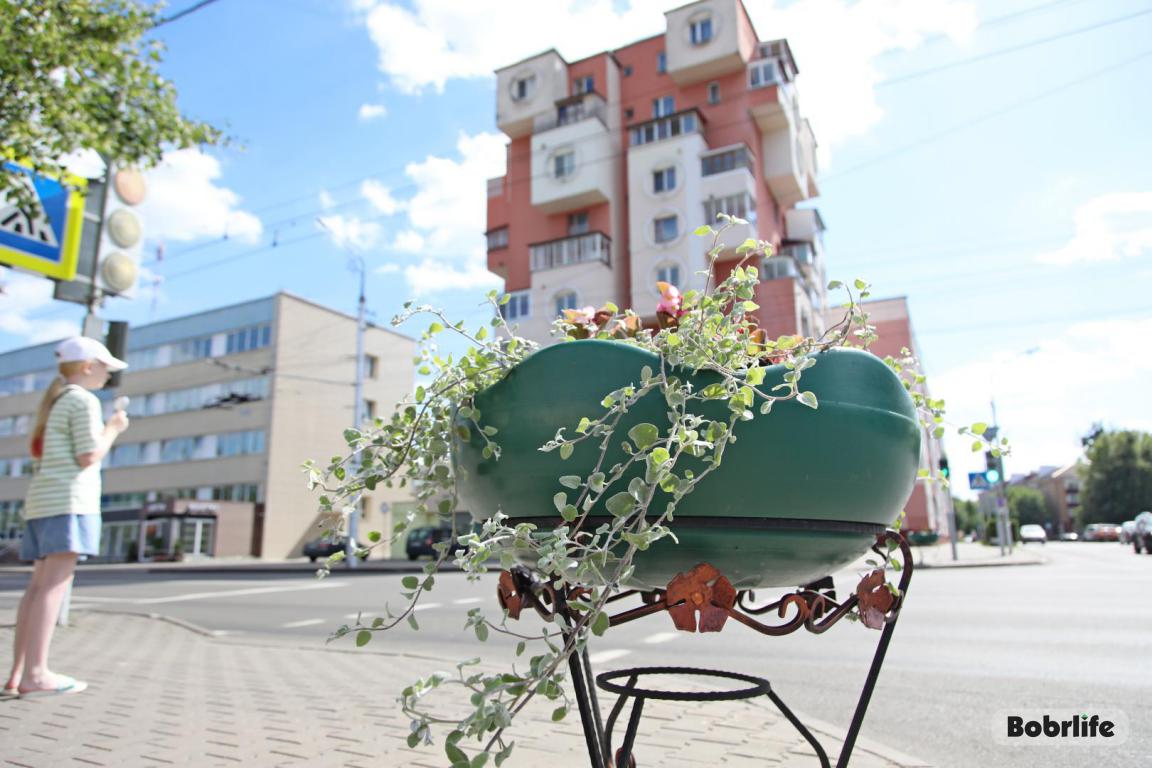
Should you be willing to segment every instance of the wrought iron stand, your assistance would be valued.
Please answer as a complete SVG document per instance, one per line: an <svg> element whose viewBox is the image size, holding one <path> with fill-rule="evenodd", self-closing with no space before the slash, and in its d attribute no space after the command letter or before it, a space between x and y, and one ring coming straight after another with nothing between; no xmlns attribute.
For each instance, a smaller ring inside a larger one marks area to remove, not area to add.
<svg viewBox="0 0 1152 768"><path fill-rule="evenodd" d="M878 535L871 549L883 559L898 548L903 563L895 593L887 585L884 569L875 569L863 578L852 595L838 602L830 575L766 605L756 607L753 591L737 591L723 574L706 562L673 579L665 590L625 592L608 599L612 602L639 595L644 605L611 616L612 627L666 610L681 631L719 632L730 618L768 636L781 636L803 629L818 635L851 613L868 627L882 631L836 766L847 767L912 576L913 560L908 543L899 532L890 529ZM633 749L645 702L650 699L681 701L724 701L766 696L816 752L823 768L832 766L824 748L772 688L767 679L732 672L681 667L640 667L599 674L594 679L586 650L569 658L569 668L592 768L635 768ZM510 618L518 618L523 608L532 608L546 620L561 619L568 640L577 620L567 602L580 596L580 588L558 588L541 580L526 567L501 572L498 593L501 606L508 610ZM641 680L673 675L707 677L745 683L746 687L735 690L699 691L670 691L641 687ZM613 752L613 730L630 698L633 702L622 744ZM605 725L596 695L596 687L618 695ZM756 618L773 612L785 623L769 625Z"/></svg>

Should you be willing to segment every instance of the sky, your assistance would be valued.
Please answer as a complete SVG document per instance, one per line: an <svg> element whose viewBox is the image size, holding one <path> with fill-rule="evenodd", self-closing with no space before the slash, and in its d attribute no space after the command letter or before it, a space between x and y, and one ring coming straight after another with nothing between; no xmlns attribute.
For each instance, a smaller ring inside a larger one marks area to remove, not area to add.
<svg viewBox="0 0 1152 768"><path fill-rule="evenodd" d="M1152 431L1152 155L1146 142L1152 133L1152 7L1139 0L746 0L761 39L788 38L799 66L798 94L819 140L820 194L829 279L867 279L877 297L906 296L932 393L945 400L953 423L990 422L993 396L1002 432L1014 442L1008 474L1072 462L1092 424ZM385 325L410 297L442 307L454 318L484 323L483 294L500 283L484 270L485 179L504 174L505 139L495 127L495 69L553 46L569 61L664 32L663 12L684 3L647 0L218 0L156 31L168 48L161 72L176 85L185 114L223 127L231 142L223 147L174 151L147 176L145 282L137 298L110 300L103 314L138 324L286 291L350 312L355 310L357 276L349 265L361 257L369 270L367 297L374 321ZM0 276L0 351L67 335L78 330L83 308L52 302L48 282L11 273ZM954 478L983 467L963 438L946 441ZM173 14L194 4L180 0L166 10Z"/></svg>

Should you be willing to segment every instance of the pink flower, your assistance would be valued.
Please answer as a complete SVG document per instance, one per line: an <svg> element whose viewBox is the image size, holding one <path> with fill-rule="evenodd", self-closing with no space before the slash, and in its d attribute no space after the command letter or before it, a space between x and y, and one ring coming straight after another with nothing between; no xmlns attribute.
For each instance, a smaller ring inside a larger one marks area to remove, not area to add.
<svg viewBox="0 0 1152 768"><path fill-rule="evenodd" d="M683 298L677 287L666 282L662 281L657 281L657 287L661 294L661 301L657 304L656 313L664 313L674 317L679 317L685 313L682 307Z"/></svg>
<svg viewBox="0 0 1152 768"><path fill-rule="evenodd" d="M594 326L594 320L596 313L596 309L590 305L580 309L564 309L563 313L567 322L579 326Z"/></svg>

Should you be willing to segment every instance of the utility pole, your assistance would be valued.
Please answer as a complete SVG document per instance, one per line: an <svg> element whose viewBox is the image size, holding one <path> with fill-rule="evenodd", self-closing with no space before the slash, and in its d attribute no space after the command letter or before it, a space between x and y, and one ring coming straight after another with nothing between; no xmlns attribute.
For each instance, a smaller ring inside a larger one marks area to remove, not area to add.
<svg viewBox="0 0 1152 768"><path fill-rule="evenodd" d="M366 266L362 257L356 256L354 262L359 271L359 292L356 336L354 402L353 408L354 428L358 430L363 426L364 345L366 326ZM354 570L358 565L358 559L356 555L359 518L360 512L359 508L353 508L350 513L346 551L346 561L349 568ZM359 463L363 464L363 452Z"/></svg>

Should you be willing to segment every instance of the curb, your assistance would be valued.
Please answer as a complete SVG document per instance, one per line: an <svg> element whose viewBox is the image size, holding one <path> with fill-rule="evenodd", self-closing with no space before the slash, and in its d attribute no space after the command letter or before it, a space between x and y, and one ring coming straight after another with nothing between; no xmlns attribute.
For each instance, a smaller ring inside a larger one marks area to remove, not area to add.
<svg viewBox="0 0 1152 768"><path fill-rule="evenodd" d="M931 564L932 563L916 563L914 568L927 570L936 569L959 569L970 568L993 567L1029 566L1046 565L1050 563L1049 559L1041 557L1036 559L1020 560L998 560L960 561Z"/></svg>

